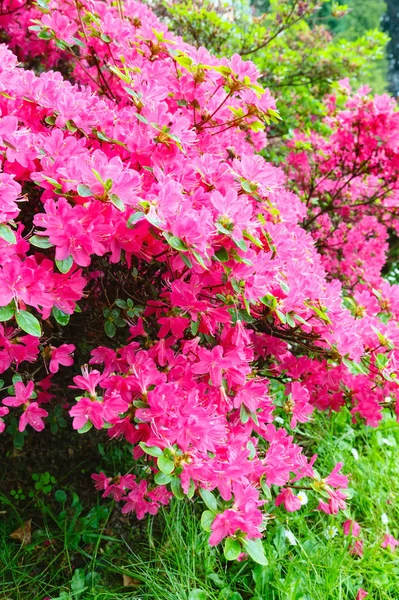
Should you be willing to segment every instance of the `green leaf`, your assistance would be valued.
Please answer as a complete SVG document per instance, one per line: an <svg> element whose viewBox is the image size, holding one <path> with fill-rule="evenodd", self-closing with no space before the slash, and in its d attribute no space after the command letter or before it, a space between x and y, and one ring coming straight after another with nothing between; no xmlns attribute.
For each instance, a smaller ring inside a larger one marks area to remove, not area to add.
<svg viewBox="0 0 399 600"><path fill-rule="evenodd" d="M85 43L81 40L80 39L73 36L71 36L71 39L74 43L74 45L77 45L81 47L85 48Z"/></svg>
<svg viewBox="0 0 399 600"><path fill-rule="evenodd" d="M244 550L256 563L267 566L268 561L265 555L264 550L262 543L260 539L255 539L251 540L246 539L242 541L244 545Z"/></svg>
<svg viewBox="0 0 399 600"><path fill-rule="evenodd" d="M187 496L189 499L193 498L195 491L196 487L194 482L191 478L190 480L190 484L187 491ZM182 468L181 466L180 468ZM177 469L176 470L177 472Z"/></svg>
<svg viewBox="0 0 399 600"><path fill-rule="evenodd" d="M382 370L386 367L389 361L389 357L388 355L379 353L376 357L376 364L379 369Z"/></svg>
<svg viewBox="0 0 399 600"><path fill-rule="evenodd" d="M69 323L70 317L70 316L54 306L52 309L52 314L54 318L60 325L65 326Z"/></svg>
<svg viewBox="0 0 399 600"><path fill-rule="evenodd" d="M25 332L33 336L38 337L42 335L40 324L37 318L30 313L24 310L20 310L15 312L16 321L19 327Z"/></svg>
<svg viewBox="0 0 399 600"><path fill-rule="evenodd" d="M53 244L49 241L49 237L45 236L37 235L33 235L29 240L30 244L34 245L33 246L45 249L53 247Z"/></svg>
<svg viewBox="0 0 399 600"><path fill-rule="evenodd" d="M232 239L239 249L240 249L245 252L249 251L248 250L248 247L244 239L238 239L233 237Z"/></svg>
<svg viewBox="0 0 399 600"><path fill-rule="evenodd" d="M60 272L64 274L68 273L71 268L73 264L73 260L72 256L70 256L65 259L60 261L59 260L55 260L57 266Z"/></svg>
<svg viewBox="0 0 399 600"><path fill-rule="evenodd" d="M77 192L80 197L91 197L94 195L89 186L83 184L79 184L77 187Z"/></svg>
<svg viewBox="0 0 399 600"><path fill-rule="evenodd" d="M56 118L54 115L50 115L46 117L45 120L46 123L52 126L55 124Z"/></svg>
<svg viewBox="0 0 399 600"><path fill-rule="evenodd" d="M258 300L262 303L267 306L273 310L276 308L277 304L277 300L274 295L268 294Z"/></svg>
<svg viewBox="0 0 399 600"><path fill-rule="evenodd" d="M117 317L114 321L114 323L116 326L121 328L126 326L127 324L125 320L120 317Z"/></svg>
<svg viewBox="0 0 399 600"><path fill-rule="evenodd" d="M13 231L8 226L1 222L0 227L0 237L6 241L11 244L15 244L16 242L16 237Z"/></svg>
<svg viewBox="0 0 399 600"><path fill-rule="evenodd" d="M202 513L201 520L201 526L205 531L210 532L211 530L211 525L215 519L216 515L213 511L207 510L206 510Z"/></svg>
<svg viewBox="0 0 399 600"><path fill-rule="evenodd" d="M190 327L192 335L196 336L198 332L200 324L200 320L199 319L196 321L192 321L190 325Z"/></svg>
<svg viewBox="0 0 399 600"><path fill-rule="evenodd" d="M134 114L138 120L145 124L148 124L148 120L142 115L139 113L134 113Z"/></svg>
<svg viewBox="0 0 399 600"><path fill-rule="evenodd" d="M320 308L314 305L311 305L307 304L308 307L315 312L316 315L323 321L329 324L331 324L331 320L330 319L326 313L326 309L324 307Z"/></svg>
<svg viewBox="0 0 399 600"><path fill-rule="evenodd" d="M57 490L54 495L56 501L64 504L67 498L67 494L62 490Z"/></svg>
<svg viewBox="0 0 399 600"><path fill-rule="evenodd" d="M51 31L47 30L43 30L38 33L38 37L41 39L47 40L52 39L53 35L53 34Z"/></svg>
<svg viewBox="0 0 399 600"><path fill-rule="evenodd" d="M124 300L120 299L116 299L118 300L115 300L115 304L120 308L123 309L127 309L128 305L127 304Z"/></svg>
<svg viewBox="0 0 399 600"><path fill-rule="evenodd" d="M239 555L241 552L241 545L239 541L231 538L226 538L224 545L224 555L227 560L230 561L236 560Z"/></svg>
<svg viewBox="0 0 399 600"><path fill-rule="evenodd" d="M240 409L240 419L243 424L246 424L248 421L250 417L250 415L246 408L244 404L241 404Z"/></svg>
<svg viewBox="0 0 399 600"><path fill-rule="evenodd" d="M98 139L102 141L108 142L112 141L111 139L107 137L104 133L98 130L96 130L95 133Z"/></svg>
<svg viewBox="0 0 399 600"><path fill-rule="evenodd" d="M263 249L263 245L261 241L253 236L252 234L247 231L243 231L243 236L250 240L253 243L258 247L262 249Z"/></svg>
<svg viewBox="0 0 399 600"><path fill-rule="evenodd" d="M229 259L230 258L228 253L226 249L223 247L222 247L214 253L217 259L221 262L227 262Z"/></svg>
<svg viewBox="0 0 399 600"><path fill-rule="evenodd" d="M144 217L145 217L145 215L142 211L138 211L134 213L128 218L127 225L127 227L130 228L139 220Z"/></svg>
<svg viewBox="0 0 399 600"><path fill-rule="evenodd" d="M48 182L52 184L53 186L57 188L61 188L61 186L58 181L53 178L46 175L42 174L43 179L44 179Z"/></svg>
<svg viewBox="0 0 399 600"><path fill-rule="evenodd" d="M276 309L276 314L280 321L284 324L286 324L286 318L285 314L280 311L281 310Z"/></svg>
<svg viewBox="0 0 399 600"><path fill-rule="evenodd" d="M171 235L173 236L164 236L166 237L168 242L171 247L182 252L186 251L189 249L188 248L184 242L179 237L175 236Z"/></svg>
<svg viewBox="0 0 399 600"><path fill-rule="evenodd" d="M83 434L89 431L93 426L93 424L89 421L87 421L85 425L81 428L78 431L79 434Z"/></svg>
<svg viewBox="0 0 399 600"><path fill-rule="evenodd" d="M180 253L181 258L184 263L187 267L191 269L193 266L191 261L189 257L183 253Z"/></svg>
<svg viewBox="0 0 399 600"><path fill-rule="evenodd" d="M159 472L155 474L154 480L157 485L166 485L171 482L173 478L173 474L167 474L160 472Z"/></svg>
<svg viewBox="0 0 399 600"><path fill-rule="evenodd" d="M202 257L196 250L192 249L191 251L197 261L204 270L208 270L207 266L206 266L204 261Z"/></svg>
<svg viewBox="0 0 399 600"><path fill-rule="evenodd" d="M209 598L208 597L205 591L199 588L195 588L189 593L188 600L206 600Z"/></svg>
<svg viewBox="0 0 399 600"><path fill-rule="evenodd" d="M209 510L216 512L218 507L216 498L214 496L211 491L208 490L204 488L199 488L199 492L205 504Z"/></svg>
<svg viewBox="0 0 399 600"><path fill-rule="evenodd" d="M111 321L106 321L104 325L104 329L107 336L111 338L112 338L115 336L116 332L116 328L113 322Z"/></svg>
<svg viewBox="0 0 399 600"><path fill-rule="evenodd" d="M92 168L91 167L92 172L96 178L101 184L104 188L105 190L106 188L106 184L101 175L96 169Z"/></svg>
<svg viewBox="0 0 399 600"><path fill-rule="evenodd" d="M85 582L85 574L83 569L76 569L76 570L71 581L71 590L75 593L74 595L76 596L81 594L86 589Z"/></svg>
<svg viewBox="0 0 399 600"><path fill-rule="evenodd" d="M11 302L10 304L4 307L0 307L0 322L8 321L9 320L13 317L15 308L14 303L15 302Z"/></svg>
<svg viewBox="0 0 399 600"><path fill-rule="evenodd" d="M125 208L124 202L115 194L110 194L109 197L111 202L119 211L124 212Z"/></svg>
<svg viewBox="0 0 399 600"><path fill-rule="evenodd" d="M249 194L252 194L255 190L256 192L256 187L254 190L250 182L246 180L242 180L241 182L241 186L244 191Z"/></svg>
<svg viewBox="0 0 399 600"><path fill-rule="evenodd" d="M140 446L145 453L155 457L161 457L163 454L163 450L156 446L147 446L144 442L140 442Z"/></svg>
<svg viewBox="0 0 399 600"><path fill-rule="evenodd" d="M182 488L180 480L178 477L174 477L171 482L170 486L171 490L175 497L179 500L183 500L185 496Z"/></svg>
<svg viewBox="0 0 399 600"><path fill-rule="evenodd" d="M171 460L163 455L159 457L157 461L157 465L159 469L162 473L169 474L173 472L175 468L175 466L174 461Z"/></svg>

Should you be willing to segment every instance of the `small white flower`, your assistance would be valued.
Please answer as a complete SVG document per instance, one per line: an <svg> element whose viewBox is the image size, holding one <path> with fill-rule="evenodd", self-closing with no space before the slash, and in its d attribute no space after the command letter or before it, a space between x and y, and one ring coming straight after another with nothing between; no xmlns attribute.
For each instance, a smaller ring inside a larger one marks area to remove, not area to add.
<svg viewBox="0 0 399 600"><path fill-rule="evenodd" d="M300 491L297 495L301 503L301 505L306 505L308 502L308 498L307 494L303 491Z"/></svg>
<svg viewBox="0 0 399 600"><path fill-rule="evenodd" d="M381 520L384 525L387 525L389 521L388 517L386 513L383 513L381 516Z"/></svg>
<svg viewBox="0 0 399 600"><path fill-rule="evenodd" d="M324 534L327 539L331 539L335 537L337 535L338 531L338 529L337 528L333 526L329 526L324 532Z"/></svg>
<svg viewBox="0 0 399 600"><path fill-rule="evenodd" d="M383 438L381 439L382 443L383 443L388 446L392 446L391 447L396 445L395 442L391 439L386 438Z"/></svg>
<svg viewBox="0 0 399 600"><path fill-rule="evenodd" d="M358 460L359 458L359 454L356 448L352 448L351 451L353 456L355 460Z"/></svg>
<svg viewBox="0 0 399 600"><path fill-rule="evenodd" d="M285 536L288 541L291 545L297 545L297 541L294 535L290 530L286 529L285 532Z"/></svg>

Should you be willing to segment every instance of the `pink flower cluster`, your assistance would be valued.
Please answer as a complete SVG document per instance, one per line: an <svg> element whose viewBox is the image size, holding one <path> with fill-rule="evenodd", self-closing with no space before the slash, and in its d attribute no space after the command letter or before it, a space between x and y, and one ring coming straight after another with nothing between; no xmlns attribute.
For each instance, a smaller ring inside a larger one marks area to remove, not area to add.
<svg viewBox="0 0 399 600"><path fill-rule="evenodd" d="M399 132L398 114L384 97L371 100L361 93L350 97L342 111L332 107L330 138L298 136L288 169L298 197L289 188L286 174L255 153L266 145L265 125L279 117L272 96L258 84L260 75L255 66L236 55L221 60L172 36L147 7L132 0L116 5L110 1L83 0L77 4L53 0L44 7L20 8L21 19L0 18L18 45L29 26L29 38L38 35L38 42L19 49L25 59L34 51L50 67L63 60L73 74L73 84L58 71L44 70L39 75L18 65L17 57L4 45L0 45L0 150L3 157L0 176L0 321L0 368L18 368L21 362L37 363L29 381L14 383L15 394L3 399L0 416L7 418L8 407L22 410L18 427L22 432L28 424L40 432L48 412L39 405L55 400L49 390L60 366L71 367L75 344L55 345L51 324L66 325L82 301L103 302L109 311L129 298L143 298L138 311L112 317L129 326L130 338L96 347L69 389L80 390L69 412L74 430L107 429L110 436L131 443L134 459L144 462L146 476L140 481L133 475L93 475L98 488L141 518L168 503L170 497L201 495L209 510L205 517L211 545L233 536L249 554L264 530L272 485L281 488L274 502L292 512L302 507L297 492L304 478L319 500L318 509L332 516L345 507L347 480L340 462L324 479L312 468L317 457L307 458L295 441L295 428L311 420L314 409L338 410L346 403L370 425L378 425L384 404L397 402L398 288L382 280L388 219L396 209L396 149L394 132ZM105 269L114 277L103 294ZM351 217L354 209L362 215L354 227ZM127 277L123 287L116 284L121 273ZM380 176L389 162L390 169L385 179ZM272 383L281 382L278 394Z"/></svg>

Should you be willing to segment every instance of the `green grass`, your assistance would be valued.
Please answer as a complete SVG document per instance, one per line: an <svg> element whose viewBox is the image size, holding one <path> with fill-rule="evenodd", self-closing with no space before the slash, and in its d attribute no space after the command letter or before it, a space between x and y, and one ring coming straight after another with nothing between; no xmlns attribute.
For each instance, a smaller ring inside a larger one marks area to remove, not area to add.
<svg viewBox="0 0 399 600"><path fill-rule="evenodd" d="M141 522L122 516L117 507L100 499L91 509L66 484L55 498L56 486L49 493L35 492L28 504L6 495L0 497L0 600L41 600L45 598L70 600L352 600L360 587L366 588L373 600L399 600L399 554L381 549L380 544L386 528L399 538L399 483L398 479L399 425L388 416L378 430L350 425L350 416L344 413L330 417L319 414L314 422L303 427L300 440L309 455L316 451L319 456L317 463L320 473L327 474L336 461L345 461L344 473L351 473L351 498L347 515L361 523L365 555L361 558L349 554L350 540L342 535L342 523L346 516L329 517L314 510L315 502L309 497L309 502L299 513L289 514L270 505L266 508L273 516L265 533L264 544L269 563L265 568L247 560L240 563L226 563L219 549L210 548L199 523L202 507L199 502L173 502L170 508L154 518ZM25 547L8 536L32 515L32 540ZM108 467L124 457L111 449L103 458L109 462Z"/></svg>

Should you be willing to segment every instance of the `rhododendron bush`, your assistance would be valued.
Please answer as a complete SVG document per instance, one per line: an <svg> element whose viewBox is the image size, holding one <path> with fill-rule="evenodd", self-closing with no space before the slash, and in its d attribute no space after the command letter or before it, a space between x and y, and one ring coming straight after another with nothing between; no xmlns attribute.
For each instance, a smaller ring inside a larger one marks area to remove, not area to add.
<svg viewBox="0 0 399 600"><path fill-rule="evenodd" d="M317 457L305 456L295 433L318 410L336 411L346 404L355 417L377 426L384 406L396 403L399 290L382 279L389 230L395 228L399 125L393 102L385 97L370 99L365 89L356 94L346 88L347 99L329 99L329 136L296 134L285 174L256 154L267 144L265 128L279 117L272 95L257 83L260 75L255 66L236 55L221 60L172 36L145 5L134 2L40 0L34 7L4 2L1 22L18 57L4 44L0 46L0 143L3 156L1 178L0 366L6 386L0 410L3 426L19 435L67 420L80 434L95 428L132 445L132 473L93 473L96 488L121 503L122 513L154 514L172 498L201 496L206 508L201 519L213 546L225 539L225 557L235 559L244 551L261 563L266 562L260 540L274 502L290 512L301 509L300 488L309 488L314 507L331 515L346 507L348 481L339 462L329 474L317 472Z"/></svg>

